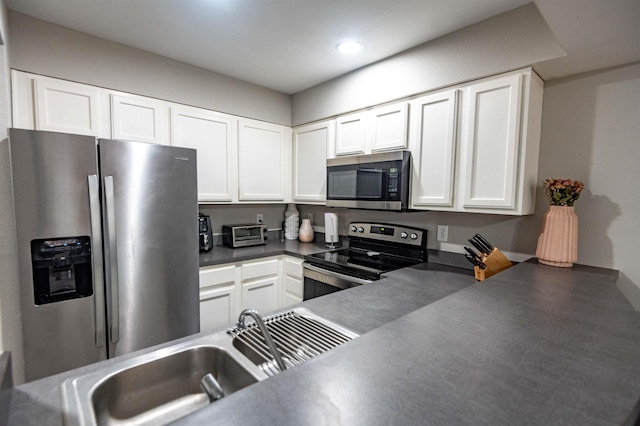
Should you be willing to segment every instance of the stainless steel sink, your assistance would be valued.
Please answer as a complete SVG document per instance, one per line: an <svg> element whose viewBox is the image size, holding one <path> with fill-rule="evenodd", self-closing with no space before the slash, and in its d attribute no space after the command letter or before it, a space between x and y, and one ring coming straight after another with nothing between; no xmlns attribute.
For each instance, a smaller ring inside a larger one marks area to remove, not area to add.
<svg viewBox="0 0 640 426"><path fill-rule="evenodd" d="M106 425L126 421L130 423L167 423L188 413L209 404L209 399L200 388L200 380L208 373L212 373L222 387L226 395L259 381L241 366L227 352L220 348L202 346L185 350L181 352L124 370L111 376L99 384L92 393L92 401L98 425Z"/></svg>
<svg viewBox="0 0 640 426"><path fill-rule="evenodd" d="M61 387L65 425L160 425L169 423L211 403L209 397L200 386L200 380L210 372L227 396L232 393L268 377L278 371L264 367L269 363L256 355L253 348L224 332L203 336L165 348L120 361L115 359L112 364L98 369L94 372L66 380ZM293 315L297 320L303 319L311 325L312 336L321 337L333 328L348 337L344 342L357 335L302 308L298 308L288 313L266 318L270 330L274 329L280 341L287 335L291 337L286 341L297 343L286 354L287 364L293 366L324 351L318 349L316 340L300 342L300 331L286 328L288 322L281 319ZM281 327L273 328L279 322Z"/></svg>
<svg viewBox="0 0 640 426"><path fill-rule="evenodd" d="M267 377L243 356L233 349L229 337L224 332L200 338L119 362L89 374L66 380L61 387L64 411L64 421L66 425L160 425L169 423L209 404L209 397L199 385L204 375L211 373L220 385L226 396Z"/></svg>

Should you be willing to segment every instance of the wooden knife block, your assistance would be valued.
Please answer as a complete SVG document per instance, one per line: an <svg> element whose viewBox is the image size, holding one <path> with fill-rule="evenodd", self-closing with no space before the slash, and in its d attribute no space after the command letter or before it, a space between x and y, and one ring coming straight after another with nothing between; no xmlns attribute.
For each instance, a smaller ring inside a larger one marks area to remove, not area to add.
<svg viewBox="0 0 640 426"><path fill-rule="evenodd" d="M512 266L512 264L499 249L495 248L487 255L481 255L482 260L486 267L484 270L477 266L474 266L474 271L476 280L481 281L506 269Z"/></svg>

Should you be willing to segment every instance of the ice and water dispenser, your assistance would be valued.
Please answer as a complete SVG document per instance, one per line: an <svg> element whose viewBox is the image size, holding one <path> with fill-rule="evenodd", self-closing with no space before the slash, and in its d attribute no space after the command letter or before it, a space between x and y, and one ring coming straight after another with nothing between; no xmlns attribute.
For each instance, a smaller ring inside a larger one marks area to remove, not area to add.
<svg viewBox="0 0 640 426"><path fill-rule="evenodd" d="M52 239L37 239L31 241L31 253L33 273L33 279L34 301L36 305L40 305L93 295L92 282L91 255L90 237L86 236L79 237L68 237Z"/></svg>

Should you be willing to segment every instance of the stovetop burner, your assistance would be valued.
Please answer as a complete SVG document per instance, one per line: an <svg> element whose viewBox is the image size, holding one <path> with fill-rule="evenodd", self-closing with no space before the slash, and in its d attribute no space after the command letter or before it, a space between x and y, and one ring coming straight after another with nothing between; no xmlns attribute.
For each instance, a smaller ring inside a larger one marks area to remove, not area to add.
<svg viewBox="0 0 640 426"><path fill-rule="evenodd" d="M380 274L427 261L426 238L427 231L422 229L396 225L373 223L359 223L351 223L349 228L350 248L305 256L306 261L319 267L343 274L370 280L379 280Z"/></svg>

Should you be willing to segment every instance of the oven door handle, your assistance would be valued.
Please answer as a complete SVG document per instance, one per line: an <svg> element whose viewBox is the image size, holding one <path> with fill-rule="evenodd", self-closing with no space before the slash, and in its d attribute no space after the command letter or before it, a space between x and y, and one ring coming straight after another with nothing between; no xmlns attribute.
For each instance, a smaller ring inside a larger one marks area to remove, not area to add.
<svg viewBox="0 0 640 426"><path fill-rule="evenodd" d="M337 272L318 267L307 262L303 262L303 269L307 269L314 272L336 278L342 280L354 283L359 285L370 284L374 281L355 277L345 274L337 273Z"/></svg>

